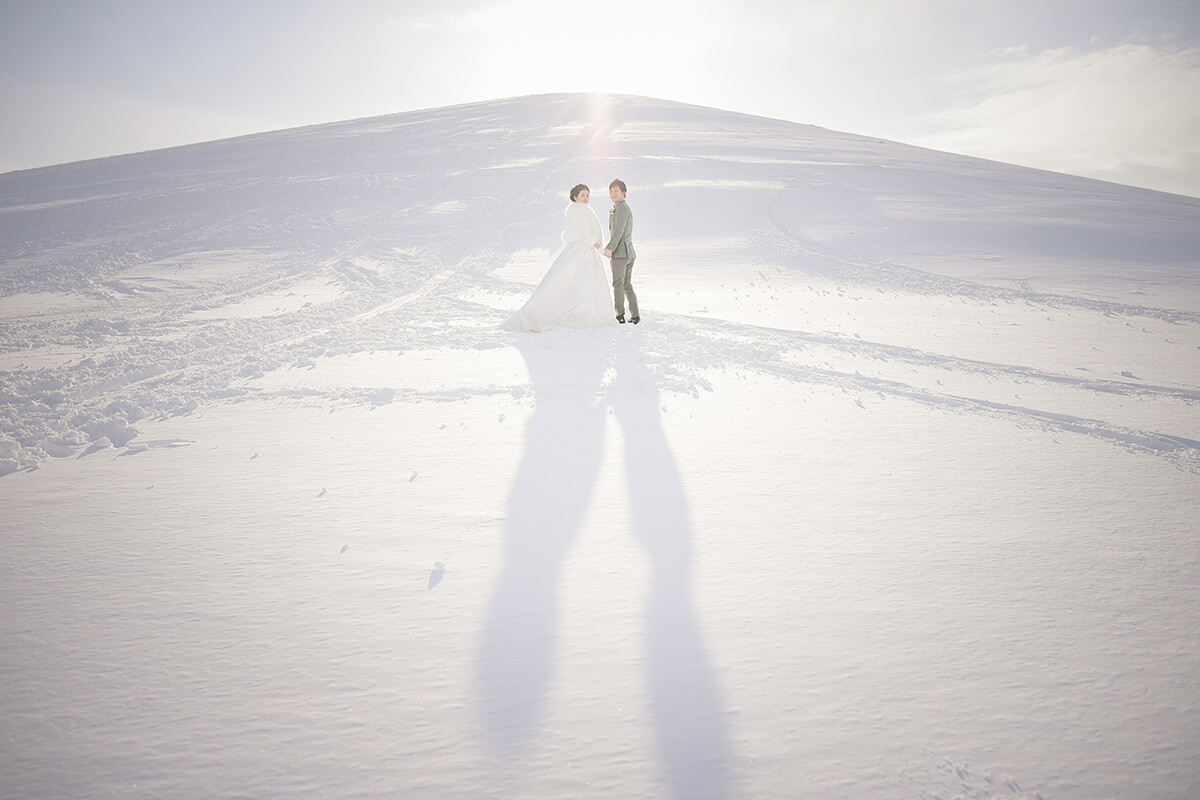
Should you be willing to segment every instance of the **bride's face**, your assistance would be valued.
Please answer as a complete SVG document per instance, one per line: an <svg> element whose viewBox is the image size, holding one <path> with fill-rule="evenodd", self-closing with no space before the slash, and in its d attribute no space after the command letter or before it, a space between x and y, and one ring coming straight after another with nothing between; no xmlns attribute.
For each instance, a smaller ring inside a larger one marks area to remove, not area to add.
<svg viewBox="0 0 1200 800"><path fill-rule="evenodd" d="M576 202L587 204L589 202L590 192L587 190L581 190L576 196Z"/></svg>

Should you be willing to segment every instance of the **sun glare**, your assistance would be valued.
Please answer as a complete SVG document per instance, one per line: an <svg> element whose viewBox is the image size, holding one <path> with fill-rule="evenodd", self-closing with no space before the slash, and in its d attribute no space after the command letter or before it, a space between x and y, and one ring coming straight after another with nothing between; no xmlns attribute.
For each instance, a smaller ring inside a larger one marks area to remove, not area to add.
<svg viewBox="0 0 1200 800"><path fill-rule="evenodd" d="M699 8L680 15L678 5L668 0L617 0L602 7L584 7L543 0L507 3L482 9L467 17L468 24L488 42L488 69L480 87L490 96L507 96L553 92L616 92L679 99L689 96L699 83L705 47L716 38L718 29L713 14Z"/></svg>

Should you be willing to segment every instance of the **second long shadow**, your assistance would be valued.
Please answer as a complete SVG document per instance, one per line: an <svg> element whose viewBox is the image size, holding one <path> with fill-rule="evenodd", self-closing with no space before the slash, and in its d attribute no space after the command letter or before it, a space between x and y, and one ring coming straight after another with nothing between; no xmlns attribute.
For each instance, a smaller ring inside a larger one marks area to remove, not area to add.
<svg viewBox="0 0 1200 800"><path fill-rule="evenodd" d="M551 684L558 623L558 588L563 567L591 502L602 457L607 408L611 407L625 437L625 463L633 536L645 549L650 562L652 583L646 602L645 645L650 719L666 784L677 798L720 798L729 796L731 783L729 738L716 681L695 609L692 590L692 530L682 480L661 423L659 385L637 338L620 335L625 331L562 332L563 336L518 335L518 346L528 366L537 406L527 423L525 447L509 499L502 569L489 607L476 665L481 721L490 747L509 764L517 763L524 748L536 738ZM617 376L610 386L602 386L610 364Z"/></svg>

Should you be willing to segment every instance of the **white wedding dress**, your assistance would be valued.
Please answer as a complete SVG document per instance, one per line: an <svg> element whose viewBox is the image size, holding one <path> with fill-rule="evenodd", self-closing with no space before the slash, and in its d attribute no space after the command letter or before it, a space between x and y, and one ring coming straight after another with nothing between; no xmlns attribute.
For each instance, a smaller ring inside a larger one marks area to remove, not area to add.
<svg viewBox="0 0 1200 800"><path fill-rule="evenodd" d="M520 331L546 331L558 326L574 328L591 328L616 325L610 282L601 251L595 245L603 246L602 231L599 220L587 203L571 202L565 210L566 226L562 235L563 247L529 300L503 326L507 328Z"/></svg>

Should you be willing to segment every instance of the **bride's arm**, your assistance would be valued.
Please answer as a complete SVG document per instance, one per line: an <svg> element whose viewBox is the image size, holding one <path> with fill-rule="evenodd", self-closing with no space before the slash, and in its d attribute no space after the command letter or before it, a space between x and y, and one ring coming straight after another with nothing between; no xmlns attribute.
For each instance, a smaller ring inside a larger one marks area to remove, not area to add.
<svg viewBox="0 0 1200 800"><path fill-rule="evenodd" d="M572 202L566 210L566 226L562 236L564 247L583 244L591 244L591 233L587 219L590 215L593 219L595 215L586 204Z"/></svg>
<svg viewBox="0 0 1200 800"><path fill-rule="evenodd" d="M595 212L588 206L588 243L593 245L598 249L601 245L603 241L603 235L600 222Z"/></svg>
<svg viewBox="0 0 1200 800"><path fill-rule="evenodd" d="M575 243L578 238L576 227L573 223L574 215L573 210L576 204L572 201L566 208L564 212L565 220L565 226L562 235L562 242L564 247L568 247Z"/></svg>

